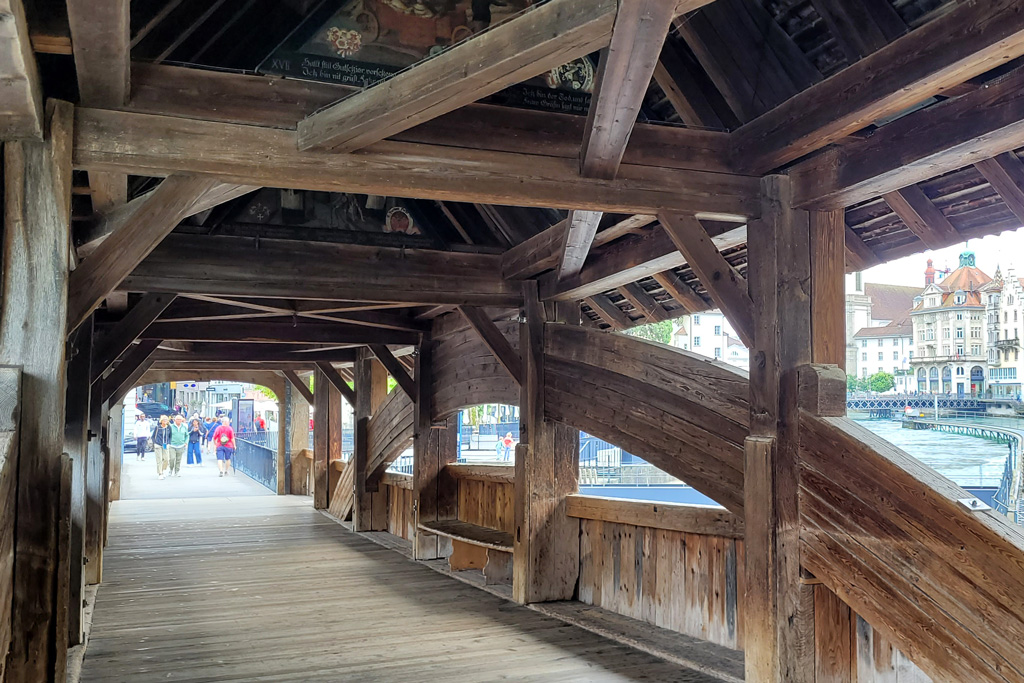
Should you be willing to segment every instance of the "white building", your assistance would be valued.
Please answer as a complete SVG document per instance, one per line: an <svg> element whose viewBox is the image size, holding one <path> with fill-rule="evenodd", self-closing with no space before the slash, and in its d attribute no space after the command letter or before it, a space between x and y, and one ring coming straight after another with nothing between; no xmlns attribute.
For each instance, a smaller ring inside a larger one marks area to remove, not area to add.
<svg viewBox="0 0 1024 683"><path fill-rule="evenodd" d="M910 364L914 357L913 327L908 318L901 322L883 326L862 328L854 334L854 344L857 355L858 376L866 379L879 372L885 372L893 375L895 384L893 391L897 393L909 393L916 389Z"/></svg>
<svg viewBox="0 0 1024 683"><path fill-rule="evenodd" d="M864 338L856 336L867 328L906 325L909 321L909 314L915 296L920 292L919 288L896 285L864 283L860 272L847 275L845 296L847 347L847 373L861 378L875 373L881 367L887 372L893 372L893 365L881 366L877 362L877 353L868 357L871 362L866 376L862 364L865 351L862 345ZM906 355L909 359L913 343L912 337ZM894 331L890 330L885 336L890 338Z"/></svg>
<svg viewBox="0 0 1024 683"><path fill-rule="evenodd" d="M1014 269L1010 267L1004 279L998 267L992 281L982 288L986 309L986 332L989 393L995 398L1010 398L1017 399L1021 396L1024 377L1024 358L1022 353L1021 330L1024 325L1024 278L1017 278Z"/></svg>
<svg viewBox="0 0 1024 683"><path fill-rule="evenodd" d="M701 313L685 316L679 319L679 326L673 334L673 345L726 363L745 370L749 369L749 351L740 341L734 330L724 315L716 309Z"/></svg>
<svg viewBox="0 0 1024 683"><path fill-rule="evenodd" d="M982 288L993 280L975 266L975 254L966 250L960 257L960 267L937 283L930 260L926 274L926 287L915 300L915 306L911 313L914 333L915 357L910 363L915 373L918 391L924 393L982 394L985 390L987 359L986 343L983 334L987 305L982 299Z"/></svg>

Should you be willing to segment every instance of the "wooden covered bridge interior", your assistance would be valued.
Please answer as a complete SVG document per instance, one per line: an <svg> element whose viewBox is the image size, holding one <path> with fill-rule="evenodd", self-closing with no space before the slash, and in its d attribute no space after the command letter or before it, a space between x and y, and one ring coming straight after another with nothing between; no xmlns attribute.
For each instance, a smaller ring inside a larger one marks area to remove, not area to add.
<svg viewBox="0 0 1024 683"><path fill-rule="evenodd" d="M1024 4L1011 0L576 0L390 4L392 13L461 12L457 43L366 87L281 76L280 47L324 5L309 0L0 0L0 139L2 143L3 258L0 282L0 656L4 682L66 681L68 650L83 643L86 585L100 584L93 637L100 661L86 656L85 680L468 680L1024 681L1024 536L1003 517L961 505L968 493L845 418L844 274L924 250L1020 227L1024 216ZM135 385L178 378L249 380L272 387L283 402L279 494L310 494L315 512L282 495L272 513L248 503L222 510L222 535L173 506L122 514L117 506L121 400ZM232 666L211 667L217 655L183 638L159 668L111 615L141 619L131 584L167 571L145 594L176 599L186 582L185 558L213 577L245 563L256 574L237 586L249 603L203 593L186 622L229 613L264 650ZM579 429L625 448L719 502L725 510L621 501L577 494ZM616 332L719 307L752 353L749 373ZM482 402L520 405L522 435L513 467L456 464L454 415ZM572 112L511 106L516 85L550 74L583 73L579 94L551 96ZM428 571L480 568L486 589L630 644L613 644ZM264 605L287 569L317 621ZM340 459L341 402L355 410L355 455ZM386 471L410 444L415 452L411 477ZM301 650L304 669L285 670L274 648ZM258 573L288 550L316 558ZM358 637L364 650L324 650L326 639ZM417 640L435 648L433 660L407 655ZM305 440L310 405L318 416L312 450ZM224 544L219 556L196 541L205 533ZM511 656L501 644L532 642Z"/></svg>

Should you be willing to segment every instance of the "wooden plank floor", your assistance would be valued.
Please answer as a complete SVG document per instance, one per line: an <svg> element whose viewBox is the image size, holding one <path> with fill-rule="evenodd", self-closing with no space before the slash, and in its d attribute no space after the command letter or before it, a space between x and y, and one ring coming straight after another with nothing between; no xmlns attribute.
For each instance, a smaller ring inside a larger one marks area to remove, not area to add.
<svg viewBox="0 0 1024 683"><path fill-rule="evenodd" d="M715 680L508 602L429 569L353 533L311 509L307 497L252 497L231 499L141 500L115 502L110 524L110 541L81 680L85 683L172 681L349 681L397 683L403 681L671 681L703 683Z"/></svg>

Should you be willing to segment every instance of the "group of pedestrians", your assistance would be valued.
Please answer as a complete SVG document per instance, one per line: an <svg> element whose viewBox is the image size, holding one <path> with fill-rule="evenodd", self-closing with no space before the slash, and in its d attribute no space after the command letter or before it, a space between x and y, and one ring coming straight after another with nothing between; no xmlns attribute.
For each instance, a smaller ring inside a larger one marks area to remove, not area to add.
<svg viewBox="0 0 1024 683"><path fill-rule="evenodd" d="M151 426L149 419L143 414L138 414L134 428L137 460L144 460L148 442L152 443L158 478L162 480L167 476L180 477L183 455L187 460L184 466L191 467L203 466L203 451L216 456L220 477L230 474L229 464L236 446L234 433L228 417L223 417L218 420L208 417L203 420L194 416L186 426L184 416L179 413L171 418L165 415L160 416L155 426Z"/></svg>

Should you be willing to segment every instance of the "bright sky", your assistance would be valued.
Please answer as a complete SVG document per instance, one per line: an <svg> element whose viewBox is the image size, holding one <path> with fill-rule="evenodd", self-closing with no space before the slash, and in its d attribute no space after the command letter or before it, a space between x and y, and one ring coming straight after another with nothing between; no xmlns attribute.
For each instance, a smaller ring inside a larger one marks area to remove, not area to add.
<svg viewBox="0 0 1024 683"><path fill-rule="evenodd" d="M972 239L966 246L962 243L944 249L927 251L880 265L864 271L863 282L868 283L880 283L924 287L924 273L927 259L932 258L934 267L938 270L947 268L956 269L959 265L959 254L967 248L976 253L976 266L991 277L994 273L997 265L1001 265L1004 274L1009 266L1015 265L1018 277L1024 277L1024 228L978 239Z"/></svg>

